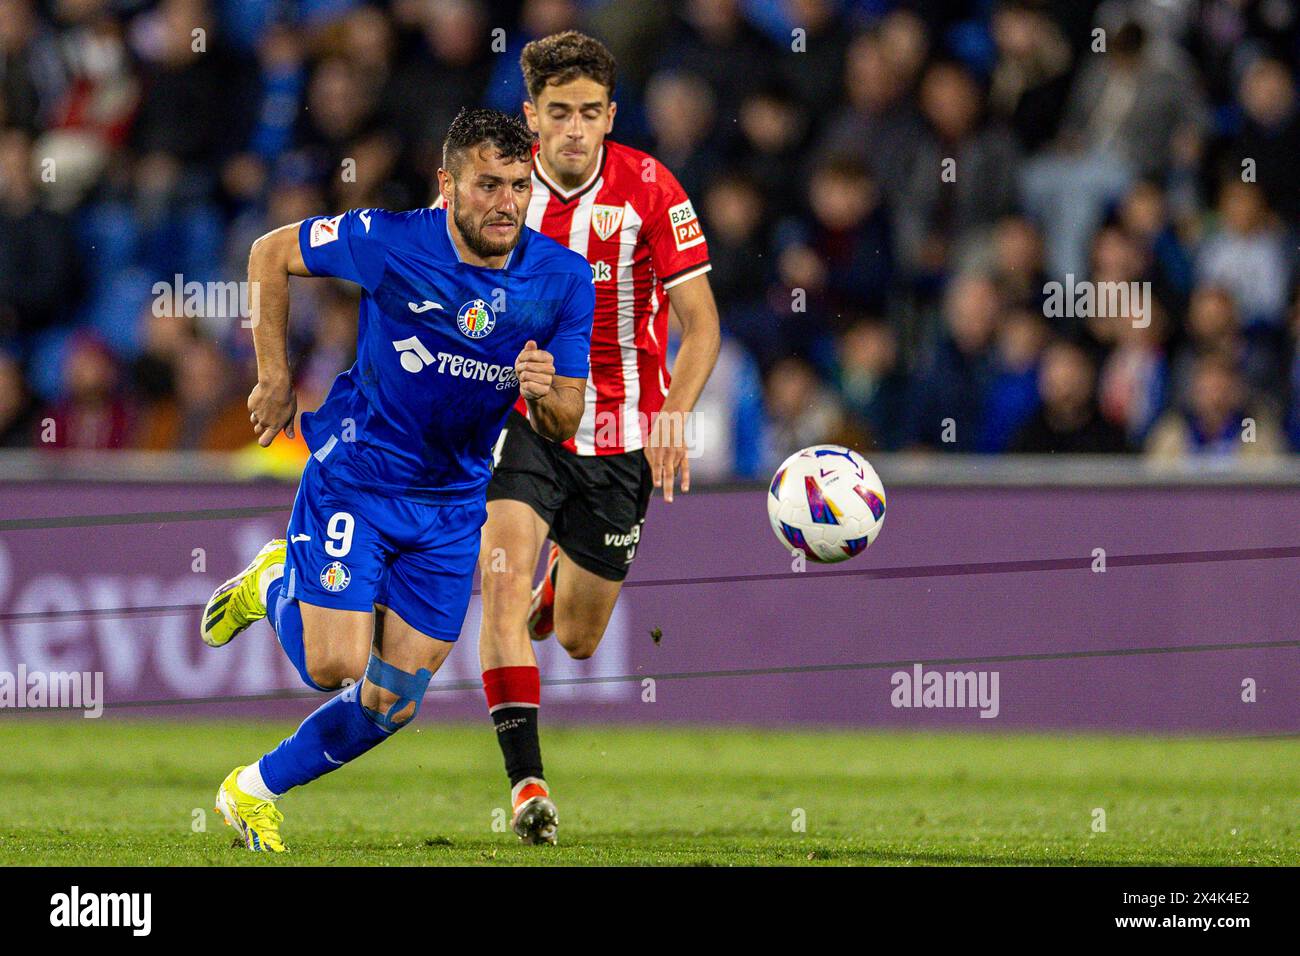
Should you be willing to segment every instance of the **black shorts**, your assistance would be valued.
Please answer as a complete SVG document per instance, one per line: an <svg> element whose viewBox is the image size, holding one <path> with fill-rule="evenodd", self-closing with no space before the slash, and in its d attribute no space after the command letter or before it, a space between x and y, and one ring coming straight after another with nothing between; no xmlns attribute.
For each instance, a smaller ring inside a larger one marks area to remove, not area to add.
<svg viewBox="0 0 1300 956"><path fill-rule="evenodd" d="M641 450L613 455L582 457L538 435L526 417L511 410L500 442L500 451L487 492L487 501L505 499L526 502L550 527L550 536L570 559L588 571L608 580L623 581L634 557L653 488L650 466Z"/></svg>

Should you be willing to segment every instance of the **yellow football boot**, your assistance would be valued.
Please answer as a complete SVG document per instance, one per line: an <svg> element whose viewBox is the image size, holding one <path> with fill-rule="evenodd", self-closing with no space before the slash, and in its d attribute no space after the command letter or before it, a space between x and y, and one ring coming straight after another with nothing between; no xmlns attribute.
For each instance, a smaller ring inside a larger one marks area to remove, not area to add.
<svg viewBox="0 0 1300 956"><path fill-rule="evenodd" d="M286 559L286 539L274 539L266 544L247 567L238 575L225 582L215 590L205 606L201 628L202 640L210 646L217 647L225 645L250 625L266 616L267 610L261 596L261 586L264 576L271 574L277 564L282 567Z"/></svg>
<svg viewBox="0 0 1300 956"><path fill-rule="evenodd" d="M246 848L255 852L285 852L287 849L279 833L279 826L283 819L283 815L272 802L259 800L242 792L237 785L237 777L244 767L236 767L226 778L219 789L216 798L216 811L222 815L227 825L232 826L238 831Z"/></svg>

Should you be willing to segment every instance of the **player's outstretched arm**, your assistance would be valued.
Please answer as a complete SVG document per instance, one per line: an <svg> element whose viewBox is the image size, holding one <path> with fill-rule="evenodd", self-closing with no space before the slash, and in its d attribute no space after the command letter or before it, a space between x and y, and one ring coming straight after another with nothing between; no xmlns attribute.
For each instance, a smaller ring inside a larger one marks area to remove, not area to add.
<svg viewBox="0 0 1300 956"><path fill-rule="evenodd" d="M251 320L257 362L258 380L248 399L251 421L260 446L268 447L282 429L289 438L293 438L296 402L287 355L287 331L289 300L288 279L290 275L311 276L302 257L298 239L300 222L278 228L256 240L250 252L248 271L249 287L255 290Z"/></svg>
<svg viewBox="0 0 1300 956"><path fill-rule="evenodd" d="M552 441L565 442L576 433L584 411L586 379L555 375L554 357L548 352L539 348L534 340L529 340L515 361L515 370L520 383L520 391L529 408L529 417L535 431Z"/></svg>
<svg viewBox="0 0 1300 956"><path fill-rule="evenodd" d="M676 475L680 471L682 491L689 491L690 483L685 417L693 410L717 360L721 343L719 315L707 276L700 274L668 289L670 304L682 328L681 342L672 371L671 383L661 411L653 424L651 437L643 449L651 468L654 487L662 487L665 500L671 503Z"/></svg>

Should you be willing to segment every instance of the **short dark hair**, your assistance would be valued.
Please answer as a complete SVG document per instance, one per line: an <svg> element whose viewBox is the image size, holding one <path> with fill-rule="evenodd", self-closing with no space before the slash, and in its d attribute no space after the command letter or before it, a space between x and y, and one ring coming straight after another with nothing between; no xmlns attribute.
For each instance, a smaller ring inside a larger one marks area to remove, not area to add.
<svg viewBox="0 0 1300 956"><path fill-rule="evenodd" d="M529 42L523 49L520 58L520 64L528 94L535 101L547 84L563 84L585 76L604 86L612 98L615 84L616 64L613 55L600 41L579 32L570 30Z"/></svg>
<svg viewBox="0 0 1300 956"><path fill-rule="evenodd" d="M508 161L531 161L533 136L520 119L492 109L467 107L460 110L451 123L444 141L442 161L443 168L455 175L465 153L473 148L488 144L495 148L501 158Z"/></svg>

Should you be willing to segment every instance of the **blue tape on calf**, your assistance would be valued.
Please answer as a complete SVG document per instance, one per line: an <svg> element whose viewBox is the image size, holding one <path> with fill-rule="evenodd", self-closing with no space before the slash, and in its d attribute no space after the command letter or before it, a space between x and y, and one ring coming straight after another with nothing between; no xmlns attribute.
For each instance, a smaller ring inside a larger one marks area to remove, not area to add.
<svg viewBox="0 0 1300 956"><path fill-rule="evenodd" d="M419 710L424 695L433 675L430 670L422 668L414 674L403 671L372 654L365 673L365 680L372 684L397 696L398 700L384 713L362 706L365 712L378 726L391 733L413 720ZM398 723L394 718L412 703L415 707L409 718Z"/></svg>

